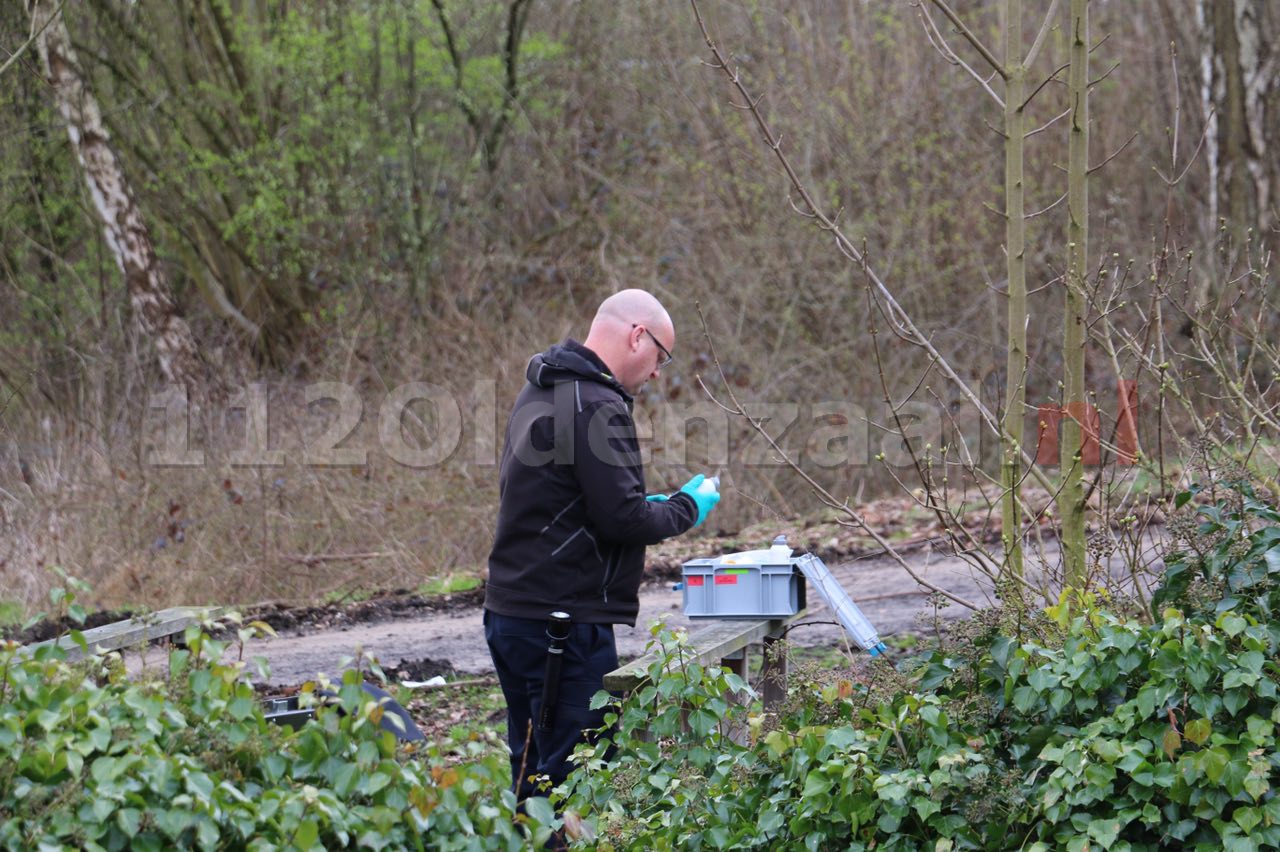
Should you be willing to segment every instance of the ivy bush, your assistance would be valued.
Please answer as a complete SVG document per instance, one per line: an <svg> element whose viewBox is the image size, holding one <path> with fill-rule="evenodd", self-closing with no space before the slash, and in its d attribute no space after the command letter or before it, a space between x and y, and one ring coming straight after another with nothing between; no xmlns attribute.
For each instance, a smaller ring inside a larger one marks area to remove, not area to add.
<svg viewBox="0 0 1280 852"><path fill-rule="evenodd" d="M192 627L163 681L130 682L110 656L71 666L54 647L28 655L11 643L0 649L0 846L11 849L332 848L522 849L546 844L562 823L573 842L602 849L1149 849L1168 848L1247 850L1280 847L1276 730L1280 717L1276 576L1280 571L1280 512L1241 484L1213 503L1190 491L1176 499L1181 511L1169 527L1177 542L1150 614L1126 612L1096 593L1070 590L1042 613L984 612L956 638L896 669L880 659L841 673L798 673L782 711L765 715L749 685L732 673L693 662L683 635L655 628L658 655L647 684L622 703L601 692L596 706L611 704L606 739L579 751L579 768L552 798L517 803L508 788L505 756L478 742L432 744L414 751L378 727L383 710L365 694L354 671L337 688L341 710L324 708L298 732L268 724L240 663L223 660L227 645ZM69 592L54 603L82 618Z"/></svg>
<svg viewBox="0 0 1280 852"><path fill-rule="evenodd" d="M692 665L682 638L665 630L657 636L661 659L649 671L651 683L615 707L613 741L581 752L582 766L561 791L567 808L593 822L598 848L665 849L795 848L820 849L1259 849L1280 847L1280 802L1273 790L1280 765L1277 636L1270 620L1274 576L1280 569L1280 515L1254 497L1237 493L1232 499L1195 510L1183 528L1189 547L1170 554L1168 581L1156 596L1159 613L1154 620L1121 614L1096 594L1072 592L1034 618L988 614L971 625L966 640L915 659L903 674L878 661L835 679L793 679L789 708L775 717L761 714L747 685L724 671Z"/></svg>
<svg viewBox="0 0 1280 852"><path fill-rule="evenodd" d="M222 661L225 645L193 627L186 632L186 649L171 651L167 681L131 683L110 656L74 666L64 663L62 650L47 647L30 656L11 643L0 649L0 847L10 849L313 849L342 847L518 850L547 840L555 820L546 798L527 801L521 814L507 785L507 760L484 743L432 744L414 751L378 726L383 710L361 689L359 672L349 671L337 685L338 707L317 707L317 718L296 731L267 722L253 689L243 678L244 663Z"/></svg>

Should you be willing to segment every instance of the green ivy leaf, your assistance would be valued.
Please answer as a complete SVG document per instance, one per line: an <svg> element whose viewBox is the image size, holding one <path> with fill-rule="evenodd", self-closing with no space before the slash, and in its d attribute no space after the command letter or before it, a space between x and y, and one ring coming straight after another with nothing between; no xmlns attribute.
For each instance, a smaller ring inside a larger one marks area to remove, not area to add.
<svg viewBox="0 0 1280 852"><path fill-rule="evenodd" d="M1243 760L1230 760L1222 771L1221 783L1223 788L1234 797L1244 792L1244 779L1248 777L1249 771L1249 765Z"/></svg>
<svg viewBox="0 0 1280 852"><path fill-rule="evenodd" d="M1093 742L1090 747L1093 752L1108 763L1114 763L1120 758L1121 750L1120 746L1116 741L1108 739L1100 739Z"/></svg>
<svg viewBox="0 0 1280 852"><path fill-rule="evenodd" d="M1267 719L1260 717L1251 715L1246 720L1246 727L1250 737L1257 745L1269 745L1270 740L1274 734L1274 723Z"/></svg>
<svg viewBox="0 0 1280 852"><path fill-rule="evenodd" d="M1174 766L1169 763L1159 763L1153 767L1153 781L1155 786L1166 789L1171 788L1177 779L1177 775Z"/></svg>
<svg viewBox="0 0 1280 852"><path fill-rule="evenodd" d="M1027 679L1030 686L1038 692L1042 692L1058 684L1061 678L1047 666L1042 666L1029 672Z"/></svg>
<svg viewBox="0 0 1280 852"><path fill-rule="evenodd" d="M1116 842L1121 826L1119 820L1112 818L1108 819L1096 818L1090 822L1087 831L1088 835L1096 840L1104 848L1109 848Z"/></svg>
<svg viewBox="0 0 1280 852"><path fill-rule="evenodd" d="M196 796L203 802L209 802L212 798L214 787L213 781L208 775L203 772L191 772L186 777L186 786L189 792Z"/></svg>
<svg viewBox="0 0 1280 852"><path fill-rule="evenodd" d="M91 808L94 820L99 823L106 821L109 816L113 813L116 807L116 803L110 799L102 797L98 797L93 800Z"/></svg>
<svg viewBox="0 0 1280 852"><path fill-rule="evenodd" d="M1260 767L1253 767L1243 782L1243 789L1256 801L1260 800L1271 788L1267 777L1268 773L1268 764L1264 762Z"/></svg>
<svg viewBox="0 0 1280 852"><path fill-rule="evenodd" d="M1055 745L1046 745L1041 751L1039 755L1039 759L1046 762L1061 763L1064 752L1062 747Z"/></svg>
<svg viewBox="0 0 1280 852"><path fill-rule="evenodd" d="M1252 831L1263 819L1262 815L1257 808L1249 807L1240 807L1235 810L1232 815L1233 821L1247 834L1251 833Z"/></svg>
<svg viewBox="0 0 1280 852"><path fill-rule="evenodd" d="M920 819L927 822L930 817L938 812L941 808L940 804L928 798L916 797L912 803L915 810Z"/></svg>
<svg viewBox="0 0 1280 852"><path fill-rule="evenodd" d="M1014 693L1014 706L1020 713L1027 714L1038 705L1039 700L1039 696L1037 692L1032 686L1026 685L1015 688Z"/></svg>
<svg viewBox="0 0 1280 852"><path fill-rule="evenodd" d="M1248 702L1250 697L1249 692L1246 688L1236 688L1227 690L1223 695L1223 703L1228 712L1233 716L1237 714Z"/></svg>
<svg viewBox="0 0 1280 852"><path fill-rule="evenodd" d="M1260 675L1265 662L1265 658L1263 654L1257 651L1249 651L1240 655L1237 659L1237 664L1255 675Z"/></svg>
<svg viewBox="0 0 1280 852"><path fill-rule="evenodd" d="M757 822L757 829L763 834L770 835L780 830L785 823L786 819L780 810L774 808L769 808L764 811Z"/></svg>
<svg viewBox="0 0 1280 852"><path fill-rule="evenodd" d="M537 796L525 800L524 808L527 815L541 825L555 827L557 823L555 811L549 800L545 797Z"/></svg>
<svg viewBox="0 0 1280 852"><path fill-rule="evenodd" d="M133 838L139 831L141 819L141 811L134 808L125 808L116 812L115 817L115 821L120 830L129 838Z"/></svg>
<svg viewBox="0 0 1280 852"><path fill-rule="evenodd" d="M707 737L717 726L719 719L713 712L705 708L698 708L688 714L688 726L695 735L701 738Z"/></svg>
<svg viewBox="0 0 1280 852"><path fill-rule="evenodd" d="M1223 686L1226 690L1244 686L1251 686L1258 681L1258 675L1245 671L1237 670L1227 671L1223 679Z"/></svg>
<svg viewBox="0 0 1280 852"><path fill-rule="evenodd" d="M1142 752L1132 746L1126 746L1123 755L1116 763L1118 769L1125 772L1132 773L1141 766L1149 767Z"/></svg>
<svg viewBox="0 0 1280 852"><path fill-rule="evenodd" d="M383 789L392 782L393 777L384 772L375 772L366 779L363 789L364 794L372 796Z"/></svg>
<svg viewBox="0 0 1280 852"><path fill-rule="evenodd" d="M1186 739L1197 745L1203 745L1208 739L1212 731L1212 722L1206 718L1201 718L1190 721L1185 725L1184 732Z"/></svg>
<svg viewBox="0 0 1280 852"><path fill-rule="evenodd" d="M1217 621L1217 626L1225 632L1229 637L1235 637L1245 630L1248 626L1248 622L1242 617L1232 612L1226 612L1221 615Z"/></svg>
<svg viewBox="0 0 1280 852"><path fill-rule="evenodd" d="M1230 762L1230 757L1226 750L1220 747L1215 747L1201 753L1200 758L1201 767L1208 779L1215 784L1220 782Z"/></svg>
<svg viewBox="0 0 1280 852"><path fill-rule="evenodd" d="M358 782L359 767L354 763L341 763L334 772L331 783L335 793L339 796L345 798L351 795Z"/></svg>
<svg viewBox="0 0 1280 852"><path fill-rule="evenodd" d="M775 730L767 733L764 739L766 745L776 757L781 757L792 749L792 744L791 738L785 731Z"/></svg>
<svg viewBox="0 0 1280 852"><path fill-rule="evenodd" d="M831 780L823 773L817 770L813 770L806 775L805 784L801 796L805 799L827 793L831 786Z"/></svg>
<svg viewBox="0 0 1280 852"><path fill-rule="evenodd" d="M1017 647L1017 641L1011 637L1002 636L998 636L993 641L990 649L990 653L992 660L1001 670L1008 670L1009 659Z"/></svg>
<svg viewBox="0 0 1280 852"><path fill-rule="evenodd" d="M1139 690L1136 700L1139 715L1144 718L1150 718L1154 712L1157 698L1156 688L1153 685L1149 684Z"/></svg>
<svg viewBox="0 0 1280 852"><path fill-rule="evenodd" d="M299 825L292 839L294 845L302 850L313 848L319 846L319 826L316 820L308 819L302 821Z"/></svg>

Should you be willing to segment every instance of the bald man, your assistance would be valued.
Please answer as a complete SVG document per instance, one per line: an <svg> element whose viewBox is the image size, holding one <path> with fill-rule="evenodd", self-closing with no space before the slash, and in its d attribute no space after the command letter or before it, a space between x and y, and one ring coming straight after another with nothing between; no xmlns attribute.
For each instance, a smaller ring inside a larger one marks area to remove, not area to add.
<svg viewBox="0 0 1280 852"><path fill-rule="evenodd" d="M534 793L540 782L562 783L570 770L569 757L585 731L603 725L603 712L589 710L590 698L602 688L603 676L618 666L613 624L635 625L645 546L682 533L702 523L720 496L697 475L675 495L646 495L640 450L632 417L633 396L672 361L676 333L669 315L654 295L631 288L612 295L600 305L584 343L568 339L529 360L527 378L508 421L500 467L500 508L486 587L485 634L508 707L508 734L515 792L521 800ZM552 726L540 730L550 613L567 612L572 622L561 664Z"/></svg>

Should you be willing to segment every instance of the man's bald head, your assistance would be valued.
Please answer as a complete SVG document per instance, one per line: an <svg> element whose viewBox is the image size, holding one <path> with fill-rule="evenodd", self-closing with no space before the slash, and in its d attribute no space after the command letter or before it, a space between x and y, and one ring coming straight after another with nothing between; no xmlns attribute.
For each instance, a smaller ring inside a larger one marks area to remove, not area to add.
<svg viewBox="0 0 1280 852"><path fill-rule="evenodd" d="M647 291L633 288L620 291L606 298L598 308L585 344L607 363L614 377L633 395L649 380L657 376L667 353L674 351L675 341L674 327L669 315L657 298Z"/></svg>
<svg viewBox="0 0 1280 852"><path fill-rule="evenodd" d="M651 328L671 327L670 317L657 298L647 291L633 288L620 291L606 298L599 307L592 325L593 331L597 325L638 323Z"/></svg>

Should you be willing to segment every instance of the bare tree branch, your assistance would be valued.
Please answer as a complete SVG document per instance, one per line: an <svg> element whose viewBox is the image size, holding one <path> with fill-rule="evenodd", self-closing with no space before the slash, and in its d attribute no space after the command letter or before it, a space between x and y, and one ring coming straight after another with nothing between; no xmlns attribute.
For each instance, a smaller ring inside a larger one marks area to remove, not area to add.
<svg viewBox="0 0 1280 852"><path fill-rule="evenodd" d="M1007 140L1008 136L1004 131L994 126L984 116L983 122L986 127L1003 140Z"/></svg>
<svg viewBox="0 0 1280 852"><path fill-rule="evenodd" d="M925 499L915 501L924 508L932 512L944 531L954 551L994 582L998 581L999 575L998 566L993 563L989 554L972 536L944 500L941 504L934 497L933 481L928 468L929 461L922 462L910 441L904 439L903 443L910 457L918 478L925 488ZM893 405L881 354L876 326L873 321L870 328L874 356L884 401L894 420L899 435L905 436L906 428L899 415L902 405ZM928 375L927 369L910 393L904 397L903 404L916 394ZM1033 592L1037 591L1022 577L1020 571L1009 572L1016 582L1025 586ZM912 493L891 469L890 474L905 493ZM968 546L964 546L960 540L962 535L968 539ZM873 298L873 294L868 291L868 298Z"/></svg>
<svg viewBox="0 0 1280 852"><path fill-rule="evenodd" d="M19 46L15 50L0 68L0 76L33 44L61 12L66 0L62 0L50 16L36 29L36 20L32 19L32 31L28 38Z"/></svg>
<svg viewBox="0 0 1280 852"><path fill-rule="evenodd" d="M1136 139L1139 134L1136 130L1127 141L1120 146L1114 153L1107 157L1097 165L1089 169L1087 173L1092 174L1099 170L1116 157L1130 144Z"/></svg>
<svg viewBox="0 0 1280 852"><path fill-rule="evenodd" d="M466 99L464 88L463 63L442 0L431 0L444 36L446 49L454 74L456 92L458 105L479 140L482 130L480 119Z"/></svg>
<svg viewBox="0 0 1280 852"><path fill-rule="evenodd" d="M1023 63L1025 67L1029 67L1035 60L1046 39L1047 35L1051 30L1060 0L1052 0L1050 7L1047 11L1041 27Z"/></svg>
<svg viewBox="0 0 1280 852"><path fill-rule="evenodd" d="M1070 109L1067 109L1044 124L1036 129L1025 134L1024 139L1029 138L1046 130L1058 121L1070 114Z"/></svg>
<svg viewBox="0 0 1280 852"><path fill-rule="evenodd" d="M724 374L700 304L697 309L712 362L716 369L730 401L729 405L722 403L707 387L701 375L696 376L699 385L710 400L722 408L744 419L752 429L760 435L777 454L777 458L802 478L825 505L842 513L858 528L872 538L882 550L909 574L918 584L935 592L962 606L975 611L981 607L937 585L918 574L895 547L886 539L855 509L846 501L839 501L797 464L763 427L761 422L747 413L733 391L732 386Z"/></svg>
<svg viewBox="0 0 1280 852"><path fill-rule="evenodd" d="M1153 170L1168 186L1172 187L1180 183L1197 159L1198 155L1206 140L1213 125L1212 121L1206 120L1205 127L1195 148L1186 165L1176 177L1171 179L1165 176L1158 167L1153 166ZM1211 108L1210 116L1214 115Z"/></svg>
<svg viewBox="0 0 1280 852"><path fill-rule="evenodd" d="M1028 219L1036 217L1048 212L1060 204L1067 198L1067 193L1064 193L1063 195L1046 207L1040 210L1034 212L1027 215Z"/></svg>
<svg viewBox="0 0 1280 852"><path fill-rule="evenodd" d="M980 75L967 63L962 60L949 45L933 20L926 5L918 2L917 6L920 10L923 26L926 36L930 43L948 63L962 67L1003 109L1004 105L1003 98L990 87L989 78L985 78Z"/></svg>
<svg viewBox="0 0 1280 852"><path fill-rule="evenodd" d="M765 143L775 154L795 193L812 213L814 220L833 235L838 250L859 266L883 301L889 329L903 340L923 350L979 415L985 426L995 435L1003 437L1006 433L999 421L926 336L919 329L860 251L821 209L781 149L780 141L758 109L752 107L750 114ZM689 0L705 42L715 61L706 64L723 72L746 104L756 102L742 81L739 73L712 38L696 0ZM1052 490L1052 484L1044 472L1038 469L1023 447L1017 449L1037 482L1047 490Z"/></svg>
<svg viewBox="0 0 1280 852"><path fill-rule="evenodd" d="M490 173L496 170L500 145L516 101L520 96L519 51L532 0L512 0L508 13L507 31L502 54L505 74L505 84L502 102L498 115L491 127L485 141L484 157Z"/></svg>
<svg viewBox="0 0 1280 852"><path fill-rule="evenodd" d="M933 4L947 17L960 33L991 66L994 71L1004 79L1008 79L1009 73L999 61L943 0L932 0Z"/></svg>
<svg viewBox="0 0 1280 852"><path fill-rule="evenodd" d="M1023 102L1020 108L1025 110L1030 103L1047 84L1054 81L1061 72L1069 67L1069 63L1061 65L1057 68L1041 82Z"/></svg>
<svg viewBox="0 0 1280 852"><path fill-rule="evenodd" d="M1099 83L1106 79L1116 70L1117 70L1121 63L1117 61L1101 76L1089 82L1088 86L1091 89Z"/></svg>

